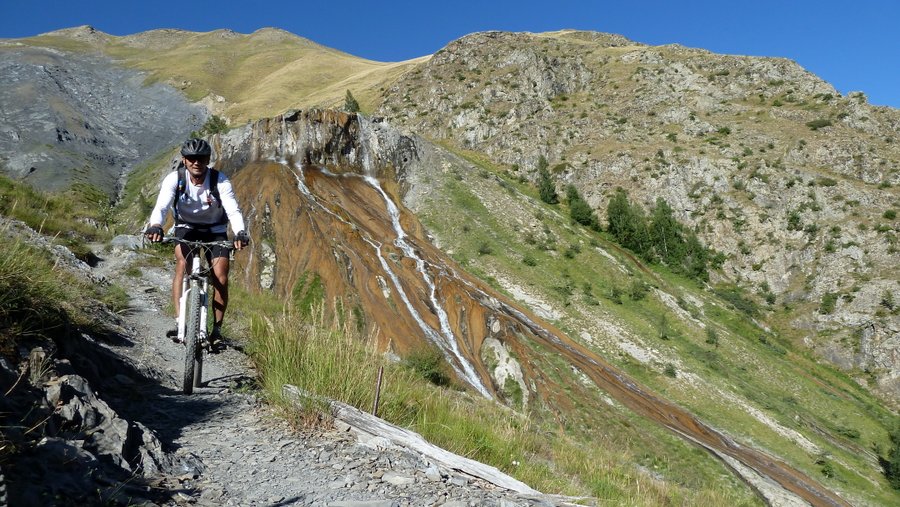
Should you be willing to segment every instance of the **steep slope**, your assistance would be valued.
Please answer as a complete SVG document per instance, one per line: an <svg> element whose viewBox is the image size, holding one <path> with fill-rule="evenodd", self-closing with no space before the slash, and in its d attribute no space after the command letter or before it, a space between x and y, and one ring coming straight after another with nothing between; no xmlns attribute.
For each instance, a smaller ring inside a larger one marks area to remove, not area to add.
<svg viewBox="0 0 900 507"><path fill-rule="evenodd" d="M657 450L675 461L684 447L646 424L652 421L713 453L771 500L794 495L819 506L847 502L781 459L808 470L814 459L827 451L838 463L879 482L873 456L854 464L857 448L766 417L739 387L716 383L687 363L680 364L682 381L673 383L632 364L629 368L653 382L666 394L689 404L715 384L719 397L755 416L717 415L715 425L766 442L764 453L716 429L676 405L662 400L598 354L618 356L604 345L630 340L633 351L645 343L639 336L646 322L626 323L617 331L614 316L599 314L592 320L607 322L606 334L578 342L465 272L432 245L415 216L396 204L400 194L409 205L418 199L421 210L427 217L426 199L448 200L441 190L458 181L453 175L477 177L478 171L465 162L418 139L403 136L389 126L342 113L311 111L265 120L214 139L221 169L231 171L257 242L247 263L241 265L247 283L285 295L305 293L312 283L319 286L326 300L337 299L347 315L357 315L363 325L375 328L380 346L401 356L426 344L439 350L462 382L483 395L499 399L539 417L553 417L574 433L621 439L626 447ZM795 401L797 414L813 418L813 404L833 393L854 393L839 410L843 414L865 396L851 385L823 386L826 392ZM726 330L721 331L744 361L758 361L756 347ZM706 311L735 317L715 303L684 293ZM603 264L629 270L619 257L599 248L595 258L611 258ZM487 177L482 184L511 195L495 180ZM655 305L674 297L660 290L653 298ZM853 499L873 495L851 486ZM780 483L779 492L765 486L767 479ZM673 317L673 328L693 318ZM644 354L662 356L671 352L649 349ZM518 206L536 208L522 195ZM452 206L443 206L446 217L459 211ZM791 369L790 361L781 360L776 369ZM650 275L655 282L669 291L676 289ZM610 429L613 421L623 424L624 430ZM469 206L487 204L475 198ZM718 327L712 318L698 317ZM730 352L718 361L730 362ZM814 366L817 376L828 374Z"/></svg>
<svg viewBox="0 0 900 507"><path fill-rule="evenodd" d="M58 50L5 43L0 44L0 169L14 178L21 178L40 189L63 190L77 183L90 185L109 195L114 195L122 176L138 163L179 142L192 130L201 126L207 114L203 108L190 103L173 88L159 84L146 87L142 73L120 67L104 56L62 52Z"/></svg>
<svg viewBox="0 0 900 507"><path fill-rule="evenodd" d="M534 182L538 158L548 158L558 189L572 183L602 217L615 187L623 188L647 209L662 196L683 222L695 228L705 243L728 256L721 271L714 274L714 281L737 282L753 294L773 326L896 399L900 384L898 294L897 242L900 172L900 147L895 138L900 119L897 109L870 106L861 91L842 96L831 86L789 60L721 55L675 45L656 47L641 45L615 35L567 31L543 34L484 32L454 41L389 89L379 112L404 129L447 143L455 149L486 153L495 171Z"/></svg>
<svg viewBox="0 0 900 507"><path fill-rule="evenodd" d="M191 131L198 130L210 113L220 115L233 124L280 113L292 107L341 104L350 89L364 108L372 109L381 92L409 68L425 61L427 57L399 63L372 62L333 50L281 30L264 28L246 36L225 29L202 34L164 28L123 37L111 36L86 25L17 40L0 40L0 143L0 170L14 177L23 178L40 188L64 191L81 182L114 197L125 174L183 140Z"/></svg>
<svg viewBox="0 0 900 507"><path fill-rule="evenodd" d="M351 89L364 108L372 106L383 89L409 68L424 60L419 59L395 63L384 63L362 59L321 45L279 29L265 28L250 34L240 34L227 29L203 33L169 29L154 30L123 37L111 36L89 27L79 27L49 33L19 41L25 44L52 47L79 52L101 52L119 61L126 66L146 72L149 82L164 82L182 91L190 100L201 101L213 112L236 124L281 113L287 109L315 105L333 106L342 103L347 90Z"/></svg>

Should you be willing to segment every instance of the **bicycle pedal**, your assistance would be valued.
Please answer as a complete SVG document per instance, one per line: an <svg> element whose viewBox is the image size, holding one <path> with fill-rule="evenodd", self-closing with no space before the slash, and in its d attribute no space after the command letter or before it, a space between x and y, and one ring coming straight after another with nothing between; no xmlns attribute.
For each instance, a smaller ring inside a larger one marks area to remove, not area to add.
<svg viewBox="0 0 900 507"><path fill-rule="evenodd" d="M216 341L211 343L210 343L207 349L210 354L218 354L228 349L225 343L221 341Z"/></svg>

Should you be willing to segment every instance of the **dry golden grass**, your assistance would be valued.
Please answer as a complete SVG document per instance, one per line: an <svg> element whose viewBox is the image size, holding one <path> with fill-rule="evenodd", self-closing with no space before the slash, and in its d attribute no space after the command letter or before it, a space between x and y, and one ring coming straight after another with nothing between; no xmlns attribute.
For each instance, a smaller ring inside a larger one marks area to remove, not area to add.
<svg viewBox="0 0 900 507"><path fill-rule="evenodd" d="M426 61L428 56L395 63L376 62L353 56L280 30L267 28L248 35L222 30L200 33L177 30L156 30L123 37L95 34L86 40L83 30L73 29L21 40L30 45L51 47L71 51L88 51L99 50L128 66L147 72L147 83L166 82L183 91L189 99L195 101L214 96L224 97L224 102L219 102L213 97L209 102L216 113L226 117L231 124L277 115L289 109L342 106L347 89L354 94L364 111L372 112L381 100L382 92L407 71Z"/></svg>

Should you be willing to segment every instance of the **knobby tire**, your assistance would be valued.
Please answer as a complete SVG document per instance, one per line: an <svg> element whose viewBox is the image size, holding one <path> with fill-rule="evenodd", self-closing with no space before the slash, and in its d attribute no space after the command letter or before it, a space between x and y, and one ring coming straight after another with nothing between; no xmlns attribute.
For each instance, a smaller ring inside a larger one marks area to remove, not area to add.
<svg viewBox="0 0 900 507"><path fill-rule="evenodd" d="M0 507L8 507L8 499L5 479L1 468L0 471Z"/></svg>
<svg viewBox="0 0 900 507"><path fill-rule="evenodd" d="M200 314L201 310L200 299L200 289L197 280L190 280L187 306L186 310L185 347L185 361L183 385L183 390L184 394L192 394L194 386L199 386L200 374L195 368L198 356L202 352L200 344Z"/></svg>

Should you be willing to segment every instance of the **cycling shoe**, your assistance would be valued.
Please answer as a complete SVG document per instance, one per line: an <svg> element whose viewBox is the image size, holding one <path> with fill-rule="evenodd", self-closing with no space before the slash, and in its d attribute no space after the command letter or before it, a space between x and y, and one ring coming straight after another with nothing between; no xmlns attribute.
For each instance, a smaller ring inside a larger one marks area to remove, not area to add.
<svg viewBox="0 0 900 507"><path fill-rule="evenodd" d="M178 332L177 328L169 329L166 333L166 337L169 338L175 343L183 344L183 342L178 336Z"/></svg>

